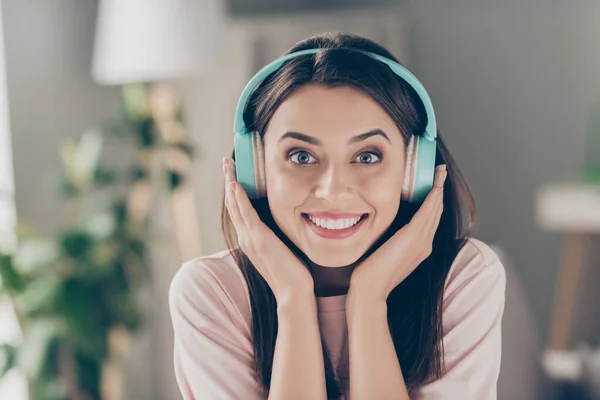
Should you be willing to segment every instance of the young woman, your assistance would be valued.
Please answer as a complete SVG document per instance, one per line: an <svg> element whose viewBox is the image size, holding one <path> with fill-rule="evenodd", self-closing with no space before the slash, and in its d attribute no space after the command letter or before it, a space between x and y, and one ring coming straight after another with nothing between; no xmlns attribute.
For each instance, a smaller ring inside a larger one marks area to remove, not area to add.
<svg viewBox="0 0 600 400"><path fill-rule="evenodd" d="M365 38L344 34L325 34L303 40L252 79L241 98L236 119L236 145L232 158L224 158L225 188L222 221L228 250L184 263L171 284L170 305L175 335L175 373L184 399L495 399L501 352L501 322L504 306L505 278L503 266L490 247L470 236L475 214L472 196L459 169L437 132L431 103L420 83L381 46Z"/></svg>

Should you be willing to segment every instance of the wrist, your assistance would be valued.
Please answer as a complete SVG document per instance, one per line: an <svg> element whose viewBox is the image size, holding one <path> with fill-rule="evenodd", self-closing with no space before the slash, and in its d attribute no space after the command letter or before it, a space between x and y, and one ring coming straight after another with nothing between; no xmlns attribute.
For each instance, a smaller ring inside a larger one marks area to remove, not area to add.
<svg viewBox="0 0 600 400"><path fill-rule="evenodd" d="M348 315L350 313L354 314L358 313L377 314L383 313L387 315L387 301L381 296L376 296L371 293L359 290L359 289L351 287L346 298L346 311Z"/></svg>
<svg viewBox="0 0 600 400"><path fill-rule="evenodd" d="M313 311L316 312L317 306L316 298L313 291L295 291L293 292L289 292L277 299L277 309L278 317L291 312L296 313L300 313Z"/></svg>
<svg viewBox="0 0 600 400"><path fill-rule="evenodd" d="M368 303L375 304L386 303L387 298L387 294L383 293L380 291L374 289L373 285L360 281L353 281L351 280L348 292L347 301L351 299L354 301L354 299L360 299L361 303Z"/></svg>

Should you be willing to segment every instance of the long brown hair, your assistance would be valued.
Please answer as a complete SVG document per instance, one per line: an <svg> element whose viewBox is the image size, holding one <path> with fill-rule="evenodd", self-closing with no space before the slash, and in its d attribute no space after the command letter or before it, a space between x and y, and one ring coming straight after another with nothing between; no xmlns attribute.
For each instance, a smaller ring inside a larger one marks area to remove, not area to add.
<svg viewBox="0 0 600 400"><path fill-rule="evenodd" d="M388 323L396 352L409 393L427 381L439 378L444 372L442 333L442 304L445 281L452 262L468 237L475 220L475 205L466 181L438 131L436 165L446 164L448 173L444 190L444 210L435 236L431 255L408 277L389 294L387 301ZM365 93L374 99L395 121L407 144L410 135L421 135L426 125L426 114L422 103L412 87L396 75L384 64L356 50L372 52L397 61L385 48L370 40L354 35L338 33L326 33L302 40L284 54L311 48L327 48L316 55L305 55L288 61L259 85L248 101L244 115L247 127L263 135L270 119L280 104L297 89L306 84L316 84L332 87L347 85ZM278 324L276 303L273 292L245 254L238 247L236 233L223 202L222 209L222 227L227 245L247 281L252 313L252 336L257 376L265 391L269 392ZM402 201L395 219L387 230L361 259L366 258L412 218L420 205ZM258 199L251 201L261 219L301 258L305 256L282 232L274 221L266 199ZM323 343L328 399L338 399L341 394L341 387L335 377L330 358Z"/></svg>

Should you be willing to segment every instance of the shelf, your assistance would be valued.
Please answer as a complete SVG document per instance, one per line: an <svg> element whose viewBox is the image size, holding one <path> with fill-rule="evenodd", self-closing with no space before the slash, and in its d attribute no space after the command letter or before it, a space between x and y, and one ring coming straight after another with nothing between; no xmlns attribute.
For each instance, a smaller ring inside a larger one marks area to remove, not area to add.
<svg viewBox="0 0 600 400"><path fill-rule="evenodd" d="M581 183L565 183L563 184L552 184L541 187L537 194L535 207L537 223L546 230L557 231L596 232L600 233L600 185L588 185Z"/></svg>

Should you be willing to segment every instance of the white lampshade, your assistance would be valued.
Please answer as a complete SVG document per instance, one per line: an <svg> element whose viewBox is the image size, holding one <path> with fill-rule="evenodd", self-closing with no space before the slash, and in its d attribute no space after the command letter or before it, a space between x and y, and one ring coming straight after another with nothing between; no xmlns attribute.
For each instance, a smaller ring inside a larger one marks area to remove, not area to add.
<svg viewBox="0 0 600 400"><path fill-rule="evenodd" d="M92 76L99 84L124 84L128 83L157 81L201 74L214 66L219 48L220 31L223 20L223 0L100 0L98 11L92 69Z"/></svg>

